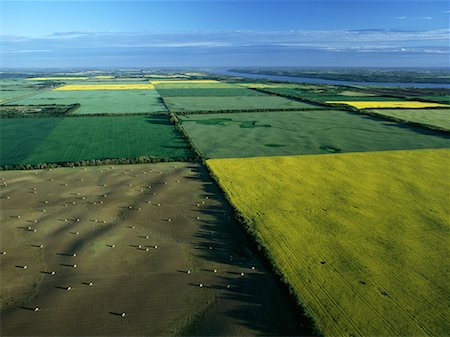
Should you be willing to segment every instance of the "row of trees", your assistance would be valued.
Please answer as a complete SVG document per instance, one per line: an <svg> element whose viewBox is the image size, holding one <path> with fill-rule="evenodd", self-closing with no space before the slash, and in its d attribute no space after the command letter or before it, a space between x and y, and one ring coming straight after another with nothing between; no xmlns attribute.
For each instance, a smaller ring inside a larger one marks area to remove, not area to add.
<svg viewBox="0 0 450 337"><path fill-rule="evenodd" d="M82 160L80 161L52 163L25 164L15 165L4 165L0 166L0 170L23 170L42 169L62 167L75 167L90 166L113 165L138 164L153 163L165 162L182 161L188 162L197 159L194 157L161 157L143 156L133 158L124 158L102 159Z"/></svg>

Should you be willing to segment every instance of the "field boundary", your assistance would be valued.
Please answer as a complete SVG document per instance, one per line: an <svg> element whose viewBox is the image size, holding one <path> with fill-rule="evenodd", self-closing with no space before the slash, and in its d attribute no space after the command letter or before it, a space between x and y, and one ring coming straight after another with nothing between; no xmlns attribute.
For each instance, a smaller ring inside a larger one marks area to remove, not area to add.
<svg viewBox="0 0 450 337"><path fill-rule="evenodd" d="M65 115L48 115L42 114L24 115L4 116L0 116L0 119L17 118L35 118L48 117L63 118L92 117L114 117L135 116L145 116L149 115L156 116L166 116L168 113L160 112L149 112L127 113L105 113L83 114L73 114L73 110L74 111L80 107L76 106ZM75 103L78 105L80 103Z"/></svg>
<svg viewBox="0 0 450 337"><path fill-rule="evenodd" d="M355 113L359 114L378 118L389 121L405 124L412 126L427 129L436 132L443 133L450 136L450 130L445 128L424 123L416 122L392 116L385 115L380 113L378 113L364 109L360 110L356 109L348 110L349 113Z"/></svg>
<svg viewBox="0 0 450 337"><path fill-rule="evenodd" d="M250 220L246 218L238 208L234 205L226 192L226 190L216 175L205 161L204 159L202 163L204 165L210 177L219 187L226 201L230 206L232 210L232 213L236 221L244 228L244 232L248 235L250 244L256 248L256 251L260 253L264 261L267 262L271 270L283 286L283 288L287 290L296 303L298 308L306 320L301 323L305 324L314 336L324 336L318 327L307 307L296 293L285 277L281 269L277 267L272 256L267 248L263 245L262 240L252 225Z"/></svg>
<svg viewBox="0 0 450 337"><path fill-rule="evenodd" d="M239 113L253 113L274 112L285 112L308 111L317 111L321 110L322 111L335 110L337 109L324 108L320 109L312 108L281 108L277 109L242 109L220 110L209 110L191 111L175 112L179 115L184 116L182 115L205 114L216 114Z"/></svg>
<svg viewBox="0 0 450 337"><path fill-rule="evenodd" d="M56 162L32 164L25 164L3 165L0 166L0 171L11 170L29 170L53 168L66 167L77 167L92 166L115 165L145 164L150 163L175 162L197 162L199 158L191 157L165 157L143 156L138 157L128 158L115 158L93 159L68 162Z"/></svg>

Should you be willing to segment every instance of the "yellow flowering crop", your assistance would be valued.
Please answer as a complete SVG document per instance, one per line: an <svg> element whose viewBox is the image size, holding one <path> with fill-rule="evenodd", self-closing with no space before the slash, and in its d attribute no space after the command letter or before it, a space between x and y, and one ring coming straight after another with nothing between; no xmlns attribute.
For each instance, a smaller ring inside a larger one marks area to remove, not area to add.
<svg viewBox="0 0 450 337"><path fill-rule="evenodd" d="M99 75L94 77L97 79L110 79L114 78L114 76L108 75Z"/></svg>
<svg viewBox="0 0 450 337"><path fill-rule="evenodd" d="M440 107L450 107L445 104L433 103L414 101L326 101L326 103L346 104L354 107L358 109L375 108L419 108Z"/></svg>
<svg viewBox="0 0 450 337"><path fill-rule="evenodd" d="M206 162L232 203L242 214L277 268L309 312L325 336L447 336L450 326L446 313L449 305L447 271L450 189L449 179L450 149L433 150L392 151L277 157L264 157L233 159L211 159Z"/></svg>

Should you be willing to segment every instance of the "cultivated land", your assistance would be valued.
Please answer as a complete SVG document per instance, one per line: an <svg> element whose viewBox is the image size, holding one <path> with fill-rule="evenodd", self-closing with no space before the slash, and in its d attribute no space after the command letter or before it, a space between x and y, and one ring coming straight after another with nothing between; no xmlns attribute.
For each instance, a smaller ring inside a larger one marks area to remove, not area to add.
<svg viewBox="0 0 450 337"><path fill-rule="evenodd" d="M207 164L232 202L244 216L250 229L312 315L323 333L330 336L445 336L450 328L447 315L449 286L446 278L448 248L444 242L449 235L449 180L450 150L417 150L330 155L208 160Z"/></svg>
<svg viewBox="0 0 450 337"><path fill-rule="evenodd" d="M116 84L74 84L64 85L53 90L60 91L70 91L91 90L146 90L155 89L152 84L136 84L124 83L120 84L114 83Z"/></svg>
<svg viewBox="0 0 450 337"><path fill-rule="evenodd" d="M384 116L392 117L397 118L401 120L422 124L443 129L450 130L450 109L375 109L369 111Z"/></svg>
<svg viewBox="0 0 450 337"><path fill-rule="evenodd" d="M322 110L320 111L278 112L186 115L179 117L182 126L203 156L207 158L221 158L307 154L342 152L371 151L450 147L450 137L445 134L440 134L423 128L411 126L399 123L385 121L381 119L342 111Z"/></svg>
<svg viewBox="0 0 450 337"><path fill-rule="evenodd" d="M198 72L148 72L135 69L124 71L99 71L16 74L38 80L13 78L7 73L0 73L0 166L30 168L27 164L95 165L108 163L94 159L115 159L119 162L194 160L194 154L174 124L178 124L204 159L265 156L275 157L206 160L233 204L244 215L249 231L266 250L273 267L280 272L326 336L419 335L442 336L450 330L445 314L449 304L445 259L447 255L450 149L449 132L389 121L394 118L448 130L448 110L443 108L362 110L358 112L346 105L316 104L335 101L391 106L424 100L447 103L448 89L399 88L298 84L220 77L220 82ZM312 335L316 333L285 290L281 291L268 267L253 254L253 239L243 234L221 194L201 164L172 162L163 164L123 165L29 171L6 171L0 174L0 254L0 304L0 335L36 335ZM146 116L120 116L137 112ZM416 150L361 153L388 150Z"/></svg>
<svg viewBox="0 0 450 337"><path fill-rule="evenodd" d="M167 110L164 105L161 98L156 90L86 90L78 91L64 90L60 91L56 90L46 90L36 95L13 101L14 104L46 105L51 104L70 104L79 103L80 107L75 112L75 114L88 114L141 113L151 113L166 112Z"/></svg>
<svg viewBox="0 0 450 337"><path fill-rule="evenodd" d="M180 112L203 111L240 110L280 109L313 109L317 107L309 104L287 99L282 97L272 96L237 96L232 98L228 97L165 97L164 101L168 109L172 112Z"/></svg>
<svg viewBox="0 0 450 337"><path fill-rule="evenodd" d="M3 172L1 192L0 215L2 230L0 241L1 260L0 269L2 280L0 287L1 323L0 332L2 336L58 336L125 335L129 336L196 335L311 335L311 331L301 327L302 319L286 292L281 291L274 278L260 259L252 253L240 227L231 220L232 215L215 184L210 181L204 168L198 165L182 163L112 166Z"/></svg>
<svg viewBox="0 0 450 337"><path fill-rule="evenodd" d="M354 107L358 109L377 108L430 108L449 107L448 105L437 103L431 103L415 101L327 101L326 103L340 104L349 105Z"/></svg>
<svg viewBox="0 0 450 337"><path fill-rule="evenodd" d="M10 165L69 162L93 159L122 158L134 158L142 156L171 159L191 158L192 156L187 144L172 125L168 123L167 116L154 116L81 117L51 118L18 118L0 119L0 140L1 165ZM21 138L17 135L28 135Z"/></svg>
<svg viewBox="0 0 450 337"><path fill-rule="evenodd" d="M23 97L31 94L38 91L42 86L35 83L31 83L20 79L0 79L0 103L11 100L15 98Z"/></svg>

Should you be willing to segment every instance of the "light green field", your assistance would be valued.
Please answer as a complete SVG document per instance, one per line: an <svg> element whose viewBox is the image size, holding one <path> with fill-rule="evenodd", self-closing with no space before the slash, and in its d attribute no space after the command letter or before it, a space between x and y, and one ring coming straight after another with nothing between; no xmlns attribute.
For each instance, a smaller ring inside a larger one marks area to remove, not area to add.
<svg viewBox="0 0 450 337"><path fill-rule="evenodd" d="M202 111L241 110L283 109L313 109L318 108L312 105L275 96L238 96L234 97L165 97L164 100L168 108L171 112Z"/></svg>
<svg viewBox="0 0 450 337"><path fill-rule="evenodd" d="M235 85L230 83L218 82L208 82L204 83L200 82L187 81L183 82L175 82L171 83L168 81L164 81L164 83L154 83L156 89L217 89L236 88L240 88Z"/></svg>
<svg viewBox="0 0 450 337"><path fill-rule="evenodd" d="M52 90L30 97L14 101L14 104L29 104L33 105L46 104L69 104L80 103L81 105L75 112L75 114L99 114L130 113L143 113L166 112L164 105L160 96L155 90L99 90L77 91L60 91Z"/></svg>
<svg viewBox="0 0 450 337"><path fill-rule="evenodd" d="M179 116L182 126L192 140L197 149L207 158L222 158L308 154L366 151L374 151L450 147L450 137L438 134L430 130L398 123L385 121L367 116L341 111L326 110L320 111L241 113L217 114L199 114Z"/></svg>
<svg viewBox="0 0 450 337"><path fill-rule="evenodd" d="M24 96L38 91L40 87L38 83L31 83L28 81L21 79L0 79L0 100L5 101Z"/></svg>
<svg viewBox="0 0 450 337"><path fill-rule="evenodd" d="M123 158L136 158L140 156L151 156L161 158L174 158L178 159L191 157L191 153L185 141L168 121L166 116L155 116L146 117L142 116L90 117L42 118L16 118L0 119L0 165L10 165L69 162L94 159Z"/></svg>
<svg viewBox="0 0 450 337"><path fill-rule="evenodd" d="M207 164L234 205L243 215L249 227L276 267L312 316L325 336L447 336L450 329L448 314L450 286L448 282L450 178L450 149L405 151L373 152L347 154L207 160Z"/></svg>
<svg viewBox="0 0 450 337"><path fill-rule="evenodd" d="M418 123L436 127L445 129L450 131L450 109L373 109L368 112L374 112L378 114L397 118L405 121Z"/></svg>

